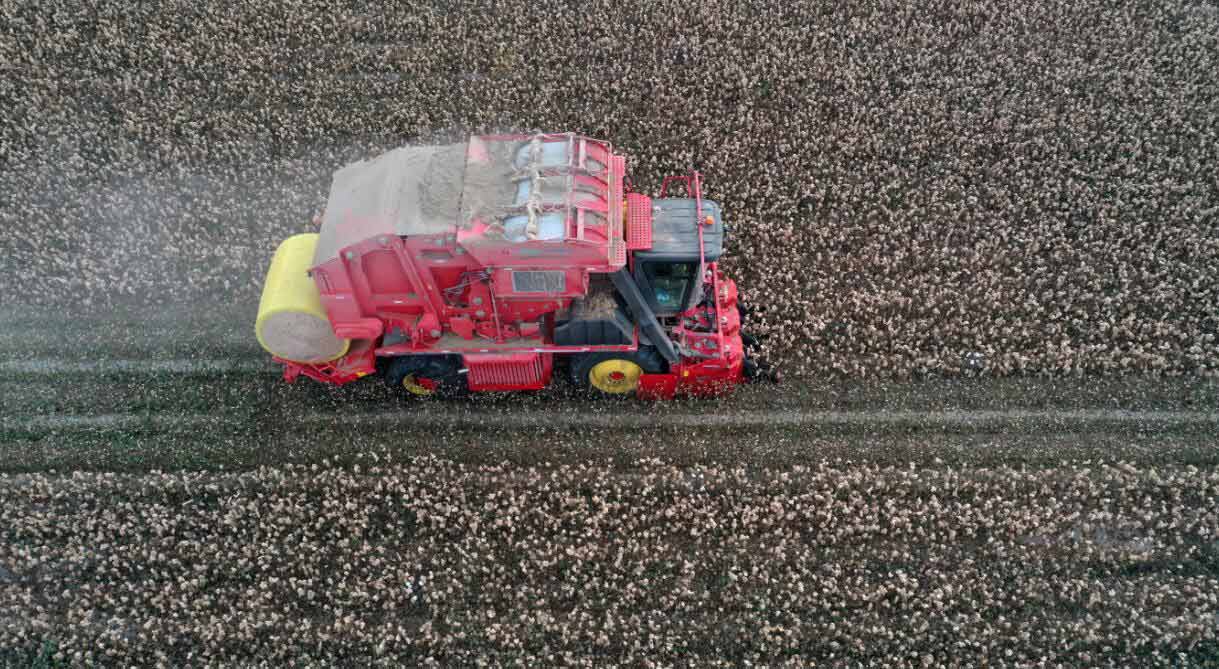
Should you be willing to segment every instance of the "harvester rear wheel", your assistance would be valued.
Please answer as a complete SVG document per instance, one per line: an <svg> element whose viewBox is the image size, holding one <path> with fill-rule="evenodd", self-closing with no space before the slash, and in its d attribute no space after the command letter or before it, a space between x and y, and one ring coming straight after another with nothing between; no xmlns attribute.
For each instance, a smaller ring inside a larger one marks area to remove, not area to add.
<svg viewBox="0 0 1219 669"><path fill-rule="evenodd" d="M408 396L426 398L453 398L468 395L469 389L465 377L460 372L460 359L453 356L425 355L427 356L405 356L394 359L385 371L385 379L388 385L396 391Z"/></svg>
<svg viewBox="0 0 1219 669"><path fill-rule="evenodd" d="M598 396L626 396L634 394L638 387L640 375L647 373L658 373L663 371L663 361L654 348L646 347L634 352L611 352L583 354L572 358L570 367L571 379L576 387Z"/></svg>

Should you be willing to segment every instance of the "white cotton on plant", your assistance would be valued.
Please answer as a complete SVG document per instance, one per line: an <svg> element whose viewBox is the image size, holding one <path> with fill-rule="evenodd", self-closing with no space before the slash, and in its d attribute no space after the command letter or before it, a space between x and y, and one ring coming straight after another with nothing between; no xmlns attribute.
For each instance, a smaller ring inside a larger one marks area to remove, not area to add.
<svg viewBox="0 0 1219 669"><path fill-rule="evenodd" d="M516 469L507 481L500 466L473 467L428 457L370 471L285 465L247 474L37 475L1 477L0 589L38 587L39 598L5 597L12 620L42 621L65 654L90 651L119 662L156 654L187 637L201 662L230 665L249 644L264 640L259 652L312 657L320 663L353 660L404 662L429 652L466 664L505 664L518 657L540 664L550 654L587 659L590 646L617 663L697 661L708 666L735 652L767 666L790 653L907 657L913 649L950 648L953 660L972 665L1010 650L1013 665L1048 654L1073 664L1164 654L1207 641L1219 604L1216 579L1202 572L1150 568L1212 558L1219 519L1204 502L1219 495L1219 479L1205 467L1067 462L1058 467L920 467L824 462L786 469L684 468L650 458L639 467L596 464ZM1006 613L1049 597L1086 605L1088 618L1048 614L1019 621ZM0 642L9 648L33 634L33 624L0 629ZM1157 629L1154 634L1129 631L1130 610ZM495 526L505 504L519 510L513 526ZM420 523L425 508L444 523ZM730 626L727 637L708 618Z"/></svg>
<svg viewBox="0 0 1219 669"><path fill-rule="evenodd" d="M370 18L361 6L297 3L268 15L261 6L182 12L170 3L111 8L75 25L58 21L59 12L14 12L0 28L9 52L0 146L8 200L0 212L3 303L98 311L126 303L149 309L188 305L256 303L266 265L278 241L310 228L335 168L405 144L453 142L472 131L575 130L612 140L630 156L636 186L654 193L662 176L699 166L710 195L724 204L731 231L726 262L747 302L765 306L749 325L794 373L900 377L967 372L966 353L988 348L985 373L1215 373L1219 310L1216 165L1219 140L1211 101L1219 96L1208 58L1214 51L1214 13L1182 0L1118 9L1090 0L1066 8L1039 2L933 13L911 0L856 11L824 12L816 5L739 5L718 0L678 11L661 5L523 3L454 17L427 4ZM850 338L826 338L819 322L854 324Z"/></svg>

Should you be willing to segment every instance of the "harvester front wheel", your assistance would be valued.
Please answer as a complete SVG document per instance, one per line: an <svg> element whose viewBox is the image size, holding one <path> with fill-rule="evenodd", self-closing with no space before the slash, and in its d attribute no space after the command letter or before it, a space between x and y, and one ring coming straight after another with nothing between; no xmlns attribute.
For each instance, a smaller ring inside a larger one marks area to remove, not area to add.
<svg viewBox="0 0 1219 669"><path fill-rule="evenodd" d="M654 349L642 348L637 352L612 352L583 354L572 359L570 369L572 382L576 387L596 395L605 396L625 396L634 394L638 387L640 377L646 373L657 373L662 371L663 361Z"/></svg>
<svg viewBox="0 0 1219 669"><path fill-rule="evenodd" d="M406 396L426 398L453 398L466 395L469 391L465 377L460 372L460 360L450 356L405 356L394 359L386 369L385 380L392 389Z"/></svg>

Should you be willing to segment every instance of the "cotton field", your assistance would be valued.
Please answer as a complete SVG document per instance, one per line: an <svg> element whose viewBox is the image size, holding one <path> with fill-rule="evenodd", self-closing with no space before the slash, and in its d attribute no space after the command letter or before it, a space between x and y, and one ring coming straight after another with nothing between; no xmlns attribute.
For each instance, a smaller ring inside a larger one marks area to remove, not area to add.
<svg viewBox="0 0 1219 669"><path fill-rule="evenodd" d="M739 466L680 468L649 459L621 469L598 464L551 467L465 466L431 457L398 462L377 455L363 467L285 466L237 474L44 474L0 479L5 504L0 509L0 576L0 648L53 648L46 658L76 664L434 666L1023 666L1196 666L1219 650L1219 474L1189 466L1143 467L1075 462L1056 469L883 467L826 461L779 471Z"/></svg>
<svg viewBox="0 0 1219 669"><path fill-rule="evenodd" d="M0 211L4 301L100 309L116 303L163 304L199 299L254 302L274 244L291 232L306 230L325 197L330 173L347 162L402 144L501 130L574 130L610 140L630 154L636 188L654 192L662 176L698 167L730 219L730 268L757 311L751 327L790 373L860 377L971 373L1213 373L1219 356L1219 76L1219 11L1201 2L878 2L842 6L819 3L614 3L599 1L578 4L540 2L386 7L373 12L360 3L291 2L269 7L114 3L56 10L40 5L5 5L0 35L4 207Z"/></svg>
<svg viewBox="0 0 1219 669"><path fill-rule="evenodd" d="M1212 0L752 2L357 2L205 3L0 0L0 666L771 667L1219 667L1219 238L1219 11ZM722 402L588 404L556 390L447 404L403 401L372 380L340 389L282 381L253 338L254 317L270 255L285 236L314 229L335 169L401 145L457 141L474 132L574 131L607 140L627 156L634 189L656 195L664 176L699 169L728 226L726 265L751 313L744 326L792 384L749 387Z"/></svg>

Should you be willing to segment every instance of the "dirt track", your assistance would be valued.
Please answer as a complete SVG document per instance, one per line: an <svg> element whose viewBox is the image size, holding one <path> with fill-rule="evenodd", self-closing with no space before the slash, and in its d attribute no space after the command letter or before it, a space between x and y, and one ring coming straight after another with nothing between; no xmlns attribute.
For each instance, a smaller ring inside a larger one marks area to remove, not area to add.
<svg viewBox="0 0 1219 669"><path fill-rule="evenodd" d="M594 461L630 462L640 457L660 457L672 463L789 466L836 458L883 463L950 461L974 465L1021 462L1045 464L1088 457L1150 463L1167 459L1209 466L1219 459L1213 440L1219 428L1219 384L1206 378L934 379L904 383L825 379L746 387L728 400L665 403L587 402L557 380L554 388L538 393L486 396L446 403L402 400L373 378L335 390L304 380L289 386L249 339L239 313L218 312L220 317L198 324L165 317L131 321L121 315L47 328L48 316L32 313L8 316L0 340L0 469L11 471L84 468L141 471L187 467L245 468L282 462L345 462L392 442L400 455L435 455L475 465L506 460L524 465Z"/></svg>

